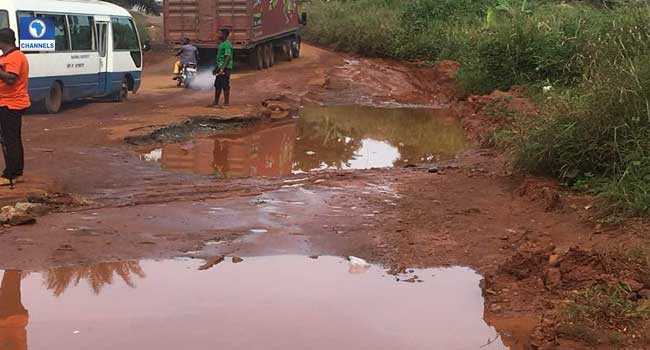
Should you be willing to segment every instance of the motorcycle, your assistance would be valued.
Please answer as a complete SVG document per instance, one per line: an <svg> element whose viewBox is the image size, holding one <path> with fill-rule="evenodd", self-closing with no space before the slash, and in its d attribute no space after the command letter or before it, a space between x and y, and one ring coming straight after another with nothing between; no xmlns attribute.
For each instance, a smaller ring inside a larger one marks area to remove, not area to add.
<svg viewBox="0 0 650 350"><path fill-rule="evenodd" d="M190 87L198 72L198 68L197 64L190 63L192 64L187 64L182 67L180 74L177 80L177 87L183 87L188 88Z"/></svg>

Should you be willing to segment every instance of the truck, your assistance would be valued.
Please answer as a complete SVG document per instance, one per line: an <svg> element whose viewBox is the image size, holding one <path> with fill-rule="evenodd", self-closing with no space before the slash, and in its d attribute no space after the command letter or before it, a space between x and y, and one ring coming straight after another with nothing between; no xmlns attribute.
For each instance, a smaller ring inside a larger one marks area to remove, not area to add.
<svg viewBox="0 0 650 350"><path fill-rule="evenodd" d="M277 60L290 60L300 57L301 42L300 31L307 23L307 13L299 14L297 0L165 0L163 8L165 41L169 45L179 45L183 38L189 38L200 51L202 63L214 61L214 54L218 46L217 32L224 28L229 30L236 58L246 58L251 66L259 70L273 66Z"/></svg>

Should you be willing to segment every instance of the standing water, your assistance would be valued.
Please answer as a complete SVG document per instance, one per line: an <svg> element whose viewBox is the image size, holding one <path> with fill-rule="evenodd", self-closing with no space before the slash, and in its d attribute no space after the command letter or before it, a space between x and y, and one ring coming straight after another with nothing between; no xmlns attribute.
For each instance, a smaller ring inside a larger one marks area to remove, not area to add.
<svg viewBox="0 0 650 350"><path fill-rule="evenodd" d="M298 119L254 126L235 133L201 137L184 143L167 145L143 155L144 160L160 163L164 169L189 171L204 175L216 175L227 178L259 176L285 176L295 173L331 169L364 169L403 166L408 164L450 159L463 150L465 143L464 134L459 121L449 110L395 108L379 108L353 105L355 106L336 106L308 107L302 110Z"/></svg>
<svg viewBox="0 0 650 350"><path fill-rule="evenodd" d="M29 274L10 270L4 271L0 296L0 348L41 350L86 349L100 350L257 349L374 349L439 349L452 350L507 349L496 331L483 321L484 304L479 286L480 276L467 268L416 269L403 276L391 276L378 266L360 268L341 258L325 257L314 259L298 256L246 258L238 264L229 259L207 270L200 271L201 262L194 260L123 262L67 267Z"/></svg>

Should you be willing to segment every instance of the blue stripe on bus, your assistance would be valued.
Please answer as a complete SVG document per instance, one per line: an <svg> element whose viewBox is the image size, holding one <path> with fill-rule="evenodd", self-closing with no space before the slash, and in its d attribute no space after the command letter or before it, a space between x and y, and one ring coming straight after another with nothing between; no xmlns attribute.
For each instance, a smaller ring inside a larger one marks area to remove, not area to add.
<svg viewBox="0 0 650 350"><path fill-rule="evenodd" d="M63 85L64 95L64 100L68 101L81 98L94 97L102 97L110 95L119 91L121 84L123 78L128 74L132 75L134 82L134 90L138 90L141 83L141 71L130 71L128 72L120 72L59 76L53 76L33 78L29 78L29 93L32 101L41 101L46 97L54 81L61 81ZM104 88L100 88L100 83L104 83Z"/></svg>

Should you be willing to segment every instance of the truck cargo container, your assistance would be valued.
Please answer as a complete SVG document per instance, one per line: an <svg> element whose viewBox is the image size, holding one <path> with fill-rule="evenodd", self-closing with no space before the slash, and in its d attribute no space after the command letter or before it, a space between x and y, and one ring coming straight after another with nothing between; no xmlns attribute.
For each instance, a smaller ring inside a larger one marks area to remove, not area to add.
<svg viewBox="0 0 650 350"><path fill-rule="evenodd" d="M271 67L277 59L291 60L300 56L301 37L300 30L307 22L306 14L298 15L297 0L164 0L164 25L165 39L169 45L178 45L184 37L189 38L199 49L204 57L210 57L218 47L217 32L223 28L229 29L231 33L230 39L236 52L236 58L246 57L254 68L261 69Z"/></svg>

